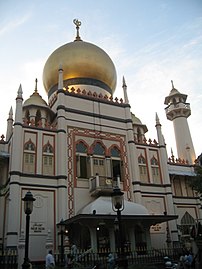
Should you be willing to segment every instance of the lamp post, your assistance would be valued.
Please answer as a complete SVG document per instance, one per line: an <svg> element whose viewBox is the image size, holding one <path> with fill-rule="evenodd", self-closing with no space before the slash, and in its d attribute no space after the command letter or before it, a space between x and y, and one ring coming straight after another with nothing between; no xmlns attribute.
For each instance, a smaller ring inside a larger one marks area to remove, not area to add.
<svg viewBox="0 0 202 269"><path fill-rule="evenodd" d="M30 216L31 212L32 214L33 208L33 202L37 199L35 199L30 191L28 191L25 196L25 197L21 199L24 201L24 211L26 215L26 225L25 242L25 252L24 261L22 265L22 269L28 269L30 268L30 264L28 255L29 247L29 234Z"/></svg>
<svg viewBox="0 0 202 269"><path fill-rule="evenodd" d="M128 268L127 261L127 260L124 256L124 246L122 230L121 217L121 211L123 211L124 207L124 200L123 193L117 185L113 190L113 193L111 194L112 200L112 208L117 214L118 225L119 239L120 244L118 247L118 262L119 268L124 268L124 269Z"/></svg>
<svg viewBox="0 0 202 269"><path fill-rule="evenodd" d="M65 226L65 222L62 218L61 221L58 223L59 233L61 235L61 239L60 252L61 256L60 254L60 262L61 266L64 266L65 265L64 256L64 242L65 228L66 228Z"/></svg>

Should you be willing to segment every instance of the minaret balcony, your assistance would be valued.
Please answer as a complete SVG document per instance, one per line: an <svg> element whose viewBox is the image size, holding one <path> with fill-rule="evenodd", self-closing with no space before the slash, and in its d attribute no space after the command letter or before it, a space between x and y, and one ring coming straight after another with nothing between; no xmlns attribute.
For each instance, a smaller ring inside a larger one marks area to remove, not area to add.
<svg viewBox="0 0 202 269"><path fill-rule="evenodd" d="M112 192L115 185L116 185L117 181L116 181L109 177L101 176L97 175L94 177L90 178L89 186L89 190L91 194L91 196L99 196L103 195L106 196L110 196Z"/></svg>
<svg viewBox="0 0 202 269"><path fill-rule="evenodd" d="M167 118L170 120L172 120L178 117L183 116L181 117L186 117L186 118L190 116L191 114L190 104L188 103L180 103L182 102L173 104L171 104L165 108Z"/></svg>

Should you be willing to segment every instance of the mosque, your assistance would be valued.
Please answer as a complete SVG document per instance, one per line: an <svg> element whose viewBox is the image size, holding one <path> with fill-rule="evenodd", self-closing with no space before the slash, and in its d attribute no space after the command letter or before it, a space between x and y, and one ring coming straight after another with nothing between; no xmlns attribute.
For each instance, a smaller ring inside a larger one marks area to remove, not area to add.
<svg viewBox="0 0 202 269"><path fill-rule="evenodd" d="M15 112L10 108L6 135L1 136L0 147L0 249L8 248L20 251L25 232L25 216L22 199L29 190L35 198L33 211L30 217L30 260L43 261L49 247L58 252L60 244L60 238L58 234L58 225L62 219L68 231L68 241L83 249L91 249L96 252L103 248L107 248L111 251L116 251L116 241L114 229L116 214L112 208L111 195L115 186L119 187L124 194L124 208L121 213L124 245L133 250L140 248L164 248L169 245L178 246L191 240L190 231L196 220L202 218L199 198L190 186L190 181L194 175L195 152L187 119L191 114L190 105L187 101L187 95L177 90L172 82L171 89L164 101L167 119L173 122L178 156L168 156L159 118L156 114L156 124L157 140L146 139L147 126L133 113L127 93L127 86L124 77L122 86L124 99L119 99L114 96L117 78L115 66L106 52L96 45L82 40L80 36L80 21L74 20L76 31L75 40L58 48L50 55L45 64L43 74L43 84L48 96L48 104L39 94L36 81L33 94L27 100L23 100L23 90L21 84L17 92Z"/></svg>

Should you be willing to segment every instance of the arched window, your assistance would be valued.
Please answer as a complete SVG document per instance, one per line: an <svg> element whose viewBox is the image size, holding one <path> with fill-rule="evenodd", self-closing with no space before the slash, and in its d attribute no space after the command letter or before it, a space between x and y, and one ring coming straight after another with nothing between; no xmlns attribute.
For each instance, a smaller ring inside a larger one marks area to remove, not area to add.
<svg viewBox="0 0 202 269"><path fill-rule="evenodd" d="M49 140L43 147L43 174L46 175L54 175L54 152L53 147L50 143Z"/></svg>
<svg viewBox="0 0 202 269"><path fill-rule="evenodd" d="M158 162L156 158L153 156L151 159L151 165L157 165L158 167Z"/></svg>
<svg viewBox="0 0 202 269"><path fill-rule="evenodd" d="M137 139L138 143L142 143L142 136L140 128L138 126L137 131Z"/></svg>
<svg viewBox="0 0 202 269"><path fill-rule="evenodd" d="M148 173L147 169L146 160L145 158L141 153L138 157L139 171L140 177L140 181L144 182L148 182Z"/></svg>
<svg viewBox="0 0 202 269"><path fill-rule="evenodd" d="M142 155L141 153L140 156L138 158L138 163L141 164L146 164L146 160L145 159Z"/></svg>
<svg viewBox="0 0 202 269"><path fill-rule="evenodd" d="M35 173L35 165L36 157L35 146L33 142L32 142L30 138L24 145L24 149L23 166L23 171L26 173Z"/></svg>
<svg viewBox="0 0 202 269"><path fill-rule="evenodd" d="M181 231L181 235L182 239L186 237L190 237L192 227L195 225L195 219L186 211L181 220L180 231Z"/></svg>
<svg viewBox="0 0 202 269"><path fill-rule="evenodd" d="M98 142L94 144L92 149L93 157L93 174L95 175L97 174L103 177L106 177L106 164L105 157L106 153L105 152L105 147L101 144L103 143Z"/></svg>
<svg viewBox="0 0 202 269"><path fill-rule="evenodd" d="M35 122L35 126L38 126L38 124L41 119L41 111L38 109L36 113Z"/></svg>
<svg viewBox="0 0 202 269"><path fill-rule="evenodd" d="M161 179L160 178L160 172L158 160L153 156L150 161L151 165L152 173L153 183L160 183Z"/></svg>
<svg viewBox="0 0 202 269"><path fill-rule="evenodd" d="M105 155L105 148L100 144L102 143L96 143L94 147L93 148L93 154L96 155Z"/></svg>
<svg viewBox="0 0 202 269"><path fill-rule="evenodd" d="M112 177L116 180L119 175L121 181L123 181L123 161L121 159L121 154L119 149L115 146L110 149L111 163L110 168L111 166L111 173L107 176ZM108 159L107 160L108 162Z"/></svg>
<svg viewBox="0 0 202 269"><path fill-rule="evenodd" d="M112 157L115 157L120 158L120 151L117 147L113 147L110 152Z"/></svg>
<svg viewBox="0 0 202 269"><path fill-rule="evenodd" d="M87 153L87 146L82 142L78 142L80 143L76 144L76 152L81 153Z"/></svg>
<svg viewBox="0 0 202 269"><path fill-rule="evenodd" d="M29 110L26 110L25 114L25 118L28 124L30 121L30 114Z"/></svg>
<svg viewBox="0 0 202 269"><path fill-rule="evenodd" d="M80 178L86 179L90 177L90 162L89 158L87 154L88 150L87 145L82 141L81 141L76 144L76 153L77 173L77 177Z"/></svg>

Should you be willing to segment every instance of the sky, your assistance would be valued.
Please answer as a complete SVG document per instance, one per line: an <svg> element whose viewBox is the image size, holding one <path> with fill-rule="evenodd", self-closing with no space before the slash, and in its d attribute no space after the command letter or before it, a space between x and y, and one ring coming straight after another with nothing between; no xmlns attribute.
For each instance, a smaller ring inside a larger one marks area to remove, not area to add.
<svg viewBox="0 0 202 269"><path fill-rule="evenodd" d="M38 92L48 102L42 79L43 68L48 57L55 49L66 43L73 41L76 33L73 19L77 18L82 22L80 33L82 40L92 43L104 49L111 58L115 65L117 73L117 85L114 97L123 98L122 79L125 76L131 110L148 128L146 135L147 139L157 139L155 124L155 113L159 116L169 156L172 148L176 158L177 155L172 121L166 120L164 100L169 95L171 88L171 80L173 80L175 88L180 92L188 95L187 101L191 106L192 115L188 119L189 125L197 157L202 151L201 135L202 131L202 23L202 0L94 0L42 0L35 0L31 1L23 0L0 0L0 134L6 134L6 127L8 115L11 106L15 112L15 100L19 86L21 83L24 101L33 93L35 86L35 79L38 78Z"/></svg>

